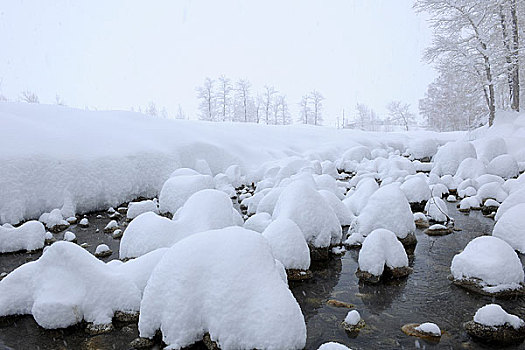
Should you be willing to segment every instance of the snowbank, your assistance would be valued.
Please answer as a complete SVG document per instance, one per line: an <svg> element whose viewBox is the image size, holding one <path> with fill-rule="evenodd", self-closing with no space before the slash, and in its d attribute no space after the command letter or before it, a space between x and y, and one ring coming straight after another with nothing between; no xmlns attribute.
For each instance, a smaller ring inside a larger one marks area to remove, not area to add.
<svg viewBox="0 0 525 350"><path fill-rule="evenodd" d="M303 349L306 339L306 329L303 316L298 305L283 279L267 242L260 234L240 228L227 228L222 230L202 232L189 237L179 242L169 249L154 270L146 287L140 309L139 330L141 337L152 338L159 328L162 332L163 340L170 348L181 348L201 340L206 332L210 333L211 340L216 341L221 349Z"/></svg>
<svg viewBox="0 0 525 350"><path fill-rule="evenodd" d="M521 253L525 253L525 203L521 203L512 207L504 213L496 223L494 227L492 235L505 241L514 249Z"/></svg>
<svg viewBox="0 0 525 350"><path fill-rule="evenodd" d="M15 252L15 251L24 250L30 251L40 249L44 246L46 232L43 224L37 221L29 221L17 228L7 226L0 226L0 253Z"/></svg>

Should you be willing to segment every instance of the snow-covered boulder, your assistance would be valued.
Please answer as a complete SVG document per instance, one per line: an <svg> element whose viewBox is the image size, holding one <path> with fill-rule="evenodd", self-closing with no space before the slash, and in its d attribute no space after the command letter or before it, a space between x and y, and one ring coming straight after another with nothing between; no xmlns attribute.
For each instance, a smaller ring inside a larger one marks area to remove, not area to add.
<svg viewBox="0 0 525 350"><path fill-rule="evenodd" d="M499 220L504 214L507 211L511 208L521 203L525 203L525 187L524 187L513 192L503 201L498 209L497 214L496 212L495 220Z"/></svg>
<svg viewBox="0 0 525 350"><path fill-rule="evenodd" d="M404 248L393 232L386 229L376 229L365 238L360 251L358 261L359 266L356 275L362 280L373 283L378 283L386 268L395 278L403 277L409 274L411 270L408 266L408 258Z"/></svg>
<svg viewBox="0 0 525 350"><path fill-rule="evenodd" d="M442 334L440 328L434 323L427 322L420 324L414 323L403 325L401 329L404 333L410 336L413 336L432 341L438 341Z"/></svg>
<svg viewBox="0 0 525 350"><path fill-rule="evenodd" d="M266 212L272 215L276 204L280 196L284 189L284 187L275 187L270 190L259 202L257 206L256 213Z"/></svg>
<svg viewBox="0 0 525 350"><path fill-rule="evenodd" d="M352 148L351 148L344 152L340 160L343 164L346 162L352 161L357 162L361 162L364 158L371 159L371 155L370 151L367 147L363 146L356 146Z"/></svg>
<svg viewBox="0 0 525 350"><path fill-rule="evenodd" d="M474 179L478 177L487 173L486 167L484 162L480 160L473 158L467 158L462 161L457 170L454 177L465 179Z"/></svg>
<svg viewBox="0 0 525 350"><path fill-rule="evenodd" d="M328 342L323 344L316 350L351 350L351 349L344 345L339 343L333 342Z"/></svg>
<svg viewBox="0 0 525 350"><path fill-rule="evenodd" d="M508 344L513 344L522 342L525 338L525 322L517 316L507 313L500 305L494 304L488 304L477 310L473 319L465 324L465 329L469 335L477 339L485 341L489 343L496 343L501 345Z"/></svg>
<svg viewBox="0 0 525 350"><path fill-rule="evenodd" d="M504 201L508 196L508 192L504 191L501 184L497 182L491 182L483 185L479 188L476 195L482 203L487 199L494 199L500 203Z"/></svg>
<svg viewBox="0 0 525 350"><path fill-rule="evenodd" d="M106 264L96 258L84 249L75 244L67 242L57 242L50 246L37 261L28 263L23 265L12 272L0 282L0 316L23 314L32 314L35 320L41 327L49 329L69 327L83 320L97 324L110 324L115 311L138 311L141 298L141 291L133 282L120 274L108 269Z"/></svg>
<svg viewBox="0 0 525 350"><path fill-rule="evenodd" d="M455 175L462 161L468 158L477 158L476 150L470 141L456 141L454 142L449 142L439 148L433 159L434 165L432 172L440 176L448 174Z"/></svg>
<svg viewBox="0 0 525 350"><path fill-rule="evenodd" d="M43 248L46 237L46 232L43 224L37 221L29 221L17 228L5 225L0 227L0 253L14 252L22 250L31 251Z"/></svg>
<svg viewBox="0 0 525 350"><path fill-rule="evenodd" d="M518 291L523 291L524 274L520 259L509 244L501 239L491 236L482 236L476 238L469 243L462 252L453 257L451 268L452 276L455 284L480 293L492 295L505 294L512 294Z"/></svg>
<svg viewBox="0 0 525 350"><path fill-rule="evenodd" d="M189 237L179 242L169 249L153 272L145 289L140 309L139 328L140 337L153 338L157 330L161 330L163 340L170 348L179 348L188 346L202 339L206 332L221 349L301 349L305 346L306 330L304 319L299 307L283 278L265 238L260 234L240 228L227 228L222 230L202 232ZM200 288L188 288L191 284Z"/></svg>
<svg viewBox="0 0 525 350"><path fill-rule="evenodd" d="M286 269L307 270L310 265L310 252L303 234L299 227L292 221L284 218L275 220L266 228L262 234L268 241L274 256L278 260L283 264Z"/></svg>
<svg viewBox="0 0 525 350"><path fill-rule="evenodd" d="M525 203L521 203L512 207L504 213L496 223L494 227L492 235L506 241L513 249L518 251L523 254L525 253Z"/></svg>
<svg viewBox="0 0 525 350"><path fill-rule="evenodd" d="M343 200L343 202L349 209L354 215L359 215L361 211L365 206L369 198L373 193L379 189L379 186L373 178L367 177L357 183L356 190L349 195L348 194L346 199Z"/></svg>
<svg viewBox="0 0 525 350"><path fill-rule="evenodd" d="M519 175L519 169L518 164L512 155L505 154L495 157L487 166L487 173L499 176L503 178L503 179L507 179L515 177Z"/></svg>
<svg viewBox="0 0 525 350"><path fill-rule="evenodd" d="M365 237L375 230L380 228L389 230L395 233L398 238L402 240L406 239L410 234L412 237L415 230L415 226L410 206L403 192L397 183L393 183L380 188L370 196L366 205L355 221L355 226L351 229Z"/></svg>
<svg viewBox="0 0 525 350"><path fill-rule="evenodd" d="M409 143L407 151L413 159L429 161L436 153L438 149L438 144L436 140L429 138L413 138Z"/></svg>
<svg viewBox="0 0 525 350"><path fill-rule="evenodd" d="M120 244L120 259L140 256L156 249L171 246L178 241L194 233L231 226L239 226L243 224L243 220L234 208L228 195L218 190L206 189L193 194L187 201L181 209L176 212L172 220L167 219L152 212L147 212L132 220L124 232Z"/></svg>
<svg viewBox="0 0 525 350"><path fill-rule="evenodd" d="M271 215L265 212L262 212L257 214L253 215L246 220L243 226L246 229L262 233L268 226L272 222L272 218Z"/></svg>
<svg viewBox="0 0 525 350"><path fill-rule="evenodd" d="M412 211L420 211L423 209L426 202L431 196L430 188L426 182L422 177L418 176L414 176L407 179L400 187L411 206Z"/></svg>
<svg viewBox="0 0 525 350"><path fill-rule="evenodd" d="M479 159L484 161L488 163L498 156L508 153L507 146L505 140L501 137L488 137L479 139L474 142L476 147L477 154L479 155Z"/></svg>
<svg viewBox="0 0 525 350"><path fill-rule="evenodd" d="M38 221L42 222L46 227L49 230L56 233L65 229L71 225L65 220L60 209L54 209L49 213L44 213L40 216Z"/></svg>
<svg viewBox="0 0 525 350"><path fill-rule="evenodd" d="M210 189L214 188L213 178L208 175L182 175L169 178L164 184L159 195L159 209L161 213L175 213L187 200L190 196L199 191L205 189Z"/></svg>
<svg viewBox="0 0 525 350"><path fill-rule="evenodd" d="M283 218L288 218L295 222L299 227L303 233L308 244L317 248L324 248L341 242L342 230L339 220L333 210L320 193L307 184L301 181L296 181L288 186L283 190L276 203L272 216L274 219Z"/></svg>
<svg viewBox="0 0 525 350"><path fill-rule="evenodd" d="M349 226L355 218L355 217L350 211L346 205L334 194L330 191L326 190L319 190L318 192L322 195L325 200L333 210L339 220L341 226Z"/></svg>
<svg viewBox="0 0 525 350"><path fill-rule="evenodd" d="M131 202L129 203L127 212L126 216L128 220L129 220L133 219L139 215L149 211L153 212L157 214L159 213L157 202L152 200L144 200L146 201L135 202Z"/></svg>
<svg viewBox="0 0 525 350"><path fill-rule="evenodd" d="M347 331L353 333L351 332L356 332L358 331L365 326L365 324L357 310L352 310L350 311L349 311L344 320L342 323L343 328Z"/></svg>
<svg viewBox="0 0 525 350"><path fill-rule="evenodd" d="M437 222L446 222L448 219L448 210L445 202L441 198L437 197L431 197L428 201L425 207L425 210L430 219L431 220Z"/></svg>

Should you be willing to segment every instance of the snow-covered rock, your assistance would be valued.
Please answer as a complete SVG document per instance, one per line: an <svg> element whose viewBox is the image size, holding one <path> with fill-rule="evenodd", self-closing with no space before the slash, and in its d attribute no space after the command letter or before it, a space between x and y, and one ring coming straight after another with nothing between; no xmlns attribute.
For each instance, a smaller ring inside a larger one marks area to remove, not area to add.
<svg viewBox="0 0 525 350"><path fill-rule="evenodd" d="M481 186L478 190L476 195L481 202L483 202L487 199L491 198L501 203L508 197L508 192L504 191L501 184L497 182L490 182Z"/></svg>
<svg viewBox="0 0 525 350"><path fill-rule="evenodd" d="M449 142L439 148L433 159L434 166L432 172L440 176L448 174L455 175L461 163L464 160L468 158L477 158L476 150L470 141L456 141L454 142Z"/></svg>
<svg viewBox="0 0 525 350"><path fill-rule="evenodd" d="M525 338L525 322L517 316L507 313L500 305L494 304L489 304L478 309L473 319L465 324L465 328L468 334L476 339L485 341L493 345L497 345L517 344L522 342Z"/></svg>
<svg viewBox="0 0 525 350"><path fill-rule="evenodd" d="M487 166L487 173L499 176L505 179L508 179L519 175L519 169L518 164L512 155L504 154L494 158Z"/></svg>
<svg viewBox="0 0 525 350"><path fill-rule="evenodd" d="M350 194L343 202L350 210L354 215L359 215L361 211L365 206L369 198L380 187L377 183L373 178L367 177L358 182L355 191Z"/></svg>
<svg viewBox="0 0 525 350"><path fill-rule="evenodd" d="M409 143L407 151L414 159L423 160L423 159L430 160L436 153L438 149L438 144L435 139L427 138L413 138Z"/></svg>
<svg viewBox="0 0 525 350"><path fill-rule="evenodd" d="M318 349L319 350L352 350L346 346L339 343L333 342L329 342L321 345Z"/></svg>
<svg viewBox="0 0 525 350"><path fill-rule="evenodd" d="M448 219L448 211L447 207L445 203L441 198L437 197L430 198L425 207L425 210L430 219L436 222L446 222Z"/></svg>
<svg viewBox="0 0 525 350"><path fill-rule="evenodd" d="M156 202L152 200L144 200L146 201L135 202L131 202L129 203L127 212L126 216L128 220L129 220L133 219L139 215L149 211L153 212L157 214L159 213L159 210Z"/></svg>
<svg viewBox="0 0 525 350"><path fill-rule="evenodd" d="M29 221L17 228L6 226L0 226L0 253L13 252L23 250L31 251L43 248L46 237L46 232L43 224L37 221Z"/></svg>
<svg viewBox="0 0 525 350"><path fill-rule="evenodd" d="M408 258L403 246L399 241L394 233L385 229L376 229L365 238L360 251L358 261L359 267L357 272L358 278L371 282L378 282L386 266L391 272L394 277L402 277L407 275L411 271L408 267Z"/></svg>
<svg viewBox="0 0 525 350"><path fill-rule="evenodd" d="M525 253L525 203L520 203L510 208L499 218L494 227L492 235L506 241L513 249L518 251L523 254Z"/></svg>
<svg viewBox="0 0 525 350"><path fill-rule="evenodd" d="M474 316L474 321L482 325L491 326L499 326L508 325L516 329L517 329L525 325L525 322L517 316L509 314L499 305L495 304L488 304L478 309Z"/></svg>
<svg viewBox="0 0 525 350"><path fill-rule="evenodd" d="M427 322L421 324L417 327L414 329L416 330L423 333L433 336L441 336L441 331L439 327L434 323Z"/></svg>
<svg viewBox="0 0 525 350"><path fill-rule="evenodd" d="M487 173L486 166L484 162L480 160L473 158L465 158L461 163L456 171L455 176L464 179L474 179L478 177Z"/></svg>
<svg viewBox="0 0 525 350"><path fill-rule="evenodd" d="M521 289L523 288L524 274L520 260L510 245L501 239L493 236L482 236L476 238L467 244L464 250L453 258L451 266L451 270L455 283L466 288L472 287L474 290L490 294Z"/></svg>
<svg viewBox="0 0 525 350"><path fill-rule="evenodd" d="M310 252L303 234L299 227L291 220L282 218L275 220L266 228L262 234L268 241L274 256L278 260L283 264L286 269L292 269L307 270L310 265Z"/></svg>
<svg viewBox="0 0 525 350"><path fill-rule="evenodd" d="M327 190L319 190L319 192L332 209L336 215L339 221L341 226L347 226L351 224L355 217L350 211L346 205L332 192Z"/></svg>
<svg viewBox="0 0 525 350"><path fill-rule="evenodd" d="M303 233L308 244L314 247L322 248L327 247L331 244L336 244L341 241L342 231L339 220L333 210L325 200L321 194L307 184L301 181L296 181L285 188L280 195L275 206L272 217L275 219L282 218L288 218L295 222L299 227Z"/></svg>
<svg viewBox="0 0 525 350"><path fill-rule="evenodd" d="M253 215L246 220L243 226L246 230L247 229L262 233L268 226L272 222L272 218L271 215L265 212L263 212Z"/></svg>
<svg viewBox="0 0 525 350"><path fill-rule="evenodd" d="M46 228L53 232L57 232L65 229L71 225L65 220L60 209L54 209L49 213L44 213L39 217L39 221L45 224Z"/></svg>
<svg viewBox="0 0 525 350"><path fill-rule="evenodd" d="M415 176L407 179L400 187L407 199L411 203L417 203L426 202L430 198L431 194L430 189L424 178L419 176Z"/></svg>
<svg viewBox="0 0 525 350"><path fill-rule="evenodd" d="M285 283L267 242L260 234L240 228L228 228L220 230L203 232L193 235L179 242L169 249L153 272L145 289L140 309L139 332L141 337L152 338L160 328L163 340L169 347L178 348L190 345L202 339L206 332L210 334L211 340L216 342L221 349L303 349L306 339L306 329L304 319L299 306ZM187 288L190 284L200 288Z"/></svg>
<svg viewBox="0 0 525 350"><path fill-rule="evenodd" d="M79 223L78 225L81 227L88 227L89 225L89 220L86 218L82 218Z"/></svg>
<svg viewBox="0 0 525 350"><path fill-rule="evenodd" d="M159 209L161 213L166 213L168 212L173 214L195 193L204 189L213 189L214 185L213 178L208 175L182 175L169 178L164 184L160 192L159 199Z"/></svg>
<svg viewBox="0 0 525 350"><path fill-rule="evenodd" d="M525 203L525 187L523 187L511 193L501 204L497 211L495 218L495 220L499 220L504 214L507 211L511 208L519 204L524 203Z"/></svg>
<svg viewBox="0 0 525 350"><path fill-rule="evenodd" d="M66 231L64 234L63 239L64 241L71 242L75 242L77 238L75 234L74 233L70 231Z"/></svg>

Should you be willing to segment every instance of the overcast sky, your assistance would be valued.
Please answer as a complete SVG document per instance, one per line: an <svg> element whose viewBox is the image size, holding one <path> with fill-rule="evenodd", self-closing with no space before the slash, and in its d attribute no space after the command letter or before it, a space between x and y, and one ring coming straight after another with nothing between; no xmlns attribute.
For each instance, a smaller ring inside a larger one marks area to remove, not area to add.
<svg viewBox="0 0 525 350"><path fill-rule="evenodd" d="M0 5L0 74L2 94L14 100L25 88L37 92L42 103L53 103L57 93L71 106L104 109L125 109L146 105L150 100L166 108L174 115L179 104L192 119L196 118L198 104L195 89L207 76L215 78L222 74L234 79L245 78L251 81L255 91L267 83L286 95L295 119L298 109L297 104L304 93L316 88L325 96L324 113L328 124L333 124L343 108L351 115L357 102L366 103L381 114L390 100L397 99L409 102L417 113L417 103L435 74L430 67L421 61L422 51L430 42L430 31L424 18L413 11L412 0L248 1L233 0L209 1L144 1L134 0L118 1L96 0L75 1L3 0Z"/></svg>

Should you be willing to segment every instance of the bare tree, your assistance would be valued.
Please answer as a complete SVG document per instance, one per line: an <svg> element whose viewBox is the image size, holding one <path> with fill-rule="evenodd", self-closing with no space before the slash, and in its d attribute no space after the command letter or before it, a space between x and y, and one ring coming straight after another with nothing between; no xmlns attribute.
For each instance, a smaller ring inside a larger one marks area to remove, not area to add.
<svg viewBox="0 0 525 350"><path fill-rule="evenodd" d="M310 95L311 97L311 102L314 121L314 125L321 125L323 120L322 115L322 102L325 98L317 90L313 90Z"/></svg>
<svg viewBox="0 0 525 350"><path fill-rule="evenodd" d="M250 89L251 85L248 80L242 79L241 79L236 83L236 88L242 109L242 113L243 119L244 122L248 122L248 108L250 96Z"/></svg>
<svg viewBox="0 0 525 350"><path fill-rule="evenodd" d="M153 117L157 117L159 114L156 104L152 101L151 100L148 104L148 105L145 110L145 114L146 114Z"/></svg>
<svg viewBox="0 0 525 350"><path fill-rule="evenodd" d="M177 114L176 115L176 119L186 119L186 116L182 108L181 104L178 104Z"/></svg>
<svg viewBox="0 0 525 350"><path fill-rule="evenodd" d="M200 101L199 110L200 108L200 114L199 116L201 120L212 121L215 119L215 107L216 105L214 87L214 81L207 77L204 82L203 86L197 88L197 96Z"/></svg>
<svg viewBox="0 0 525 350"><path fill-rule="evenodd" d="M258 123L260 122L260 115L263 105L264 102L262 96L258 94L257 95L253 103L254 103L254 110L255 118L255 122Z"/></svg>
<svg viewBox="0 0 525 350"><path fill-rule="evenodd" d="M273 95L277 93L273 86L264 85L264 104L265 120L266 124L269 124L269 119L271 107L272 105Z"/></svg>
<svg viewBox="0 0 525 350"><path fill-rule="evenodd" d="M20 98L23 102L30 103L34 103L38 104L39 103L39 99L37 95L33 92L29 90L26 90L22 92Z"/></svg>
<svg viewBox="0 0 525 350"><path fill-rule="evenodd" d="M409 129L409 125L415 121L414 115L410 110L410 104L399 101L391 101L386 107L393 122L398 123L404 126L407 132Z"/></svg>
<svg viewBox="0 0 525 350"><path fill-rule="evenodd" d="M232 85L230 79L221 74L218 80L219 89L217 95L217 104L220 111L220 118L224 121L231 120L230 116L231 98Z"/></svg>
<svg viewBox="0 0 525 350"><path fill-rule="evenodd" d="M309 94L304 94L306 95L303 95L300 102L299 101L300 113L300 119L298 120L304 124L309 124L309 115L311 111L310 108L309 98L310 98Z"/></svg>
<svg viewBox="0 0 525 350"><path fill-rule="evenodd" d="M284 125L291 124L292 121L288 106L287 100L285 95L279 95L278 99L279 107L280 105L281 119L280 117L283 126Z"/></svg>

